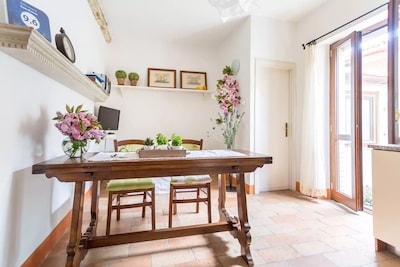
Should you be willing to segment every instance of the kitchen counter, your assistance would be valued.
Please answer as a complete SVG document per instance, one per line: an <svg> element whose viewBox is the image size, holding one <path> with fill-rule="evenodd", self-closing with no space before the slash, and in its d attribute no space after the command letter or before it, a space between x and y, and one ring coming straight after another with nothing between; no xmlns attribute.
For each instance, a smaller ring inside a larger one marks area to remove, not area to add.
<svg viewBox="0 0 400 267"><path fill-rule="evenodd" d="M379 251L387 249L389 245L396 248L400 248L400 213L398 207L398 203L400 203L400 196L398 193L400 186L400 152L400 144L388 144L386 145L371 145L368 147L372 148L372 171L373 205L373 226L374 236L376 240L375 245L376 250Z"/></svg>
<svg viewBox="0 0 400 267"><path fill-rule="evenodd" d="M373 148L374 150L378 150L391 151L400 152L400 144L387 144L383 145L375 144L373 145L368 145L369 148Z"/></svg>

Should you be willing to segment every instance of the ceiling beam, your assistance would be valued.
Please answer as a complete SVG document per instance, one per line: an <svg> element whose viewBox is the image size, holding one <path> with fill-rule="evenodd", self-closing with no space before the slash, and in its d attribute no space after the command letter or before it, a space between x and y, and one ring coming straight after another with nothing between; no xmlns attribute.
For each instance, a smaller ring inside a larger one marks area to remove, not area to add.
<svg viewBox="0 0 400 267"><path fill-rule="evenodd" d="M108 25L105 19L104 15L100 6L98 2L98 0L88 0L88 2L95 18L95 19L99 25L104 37L104 38L107 43L110 43L112 39L111 40L111 36L108 30Z"/></svg>

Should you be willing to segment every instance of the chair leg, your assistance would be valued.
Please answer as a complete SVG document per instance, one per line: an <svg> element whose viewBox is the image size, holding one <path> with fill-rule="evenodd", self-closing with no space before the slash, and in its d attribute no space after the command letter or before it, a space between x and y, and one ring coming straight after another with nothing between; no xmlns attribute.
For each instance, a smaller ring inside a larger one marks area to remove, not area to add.
<svg viewBox="0 0 400 267"><path fill-rule="evenodd" d="M177 214L177 204L173 202L173 214ZM177 196L176 189L173 189L173 200L176 200L177 198Z"/></svg>
<svg viewBox="0 0 400 267"><path fill-rule="evenodd" d="M173 185L170 185L170 193L169 206L169 210L168 217L169 215L168 227L171 228L172 226L172 219L173 203L174 195L175 189L174 191Z"/></svg>
<svg viewBox="0 0 400 267"><path fill-rule="evenodd" d="M117 215L116 220L119 221L120 219L120 210L121 198L120 194L117 194L117 201L116 205L117 209Z"/></svg>
<svg viewBox="0 0 400 267"><path fill-rule="evenodd" d="M147 199L147 191L143 192L143 203L146 203ZM143 206L142 209L142 218L146 217L145 216L146 210L146 206Z"/></svg>
<svg viewBox="0 0 400 267"><path fill-rule="evenodd" d="M108 202L107 215L106 232L107 237L110 233L111 216L112 209L113 193L111 192L109 192L108 197Z"/></svg>
<svg viewBox="0 0 400 267"><path fill-rule="evenodd" d="M152 226L152 230L155 230L156 226L155 219L155 208L156 210L155 201L155 188L154 186L151 190L151 202L152 200L151 207L151 214Z"/></svg>
<svg viewBox="0 0 400 267"><path fill-rule="evenodd" d="M211 223L211 187L209 182L207 185L207 198L208 214L208 223Z"/></svg>
<svg viewBox="0 0 400 267"><path fill-rule="evenodd" d="M199 200L200 196L200 188L197 188L196 192L197 194L197 200ZM196 213L199 213L199 201L197 201L196 204Z"/></svg>

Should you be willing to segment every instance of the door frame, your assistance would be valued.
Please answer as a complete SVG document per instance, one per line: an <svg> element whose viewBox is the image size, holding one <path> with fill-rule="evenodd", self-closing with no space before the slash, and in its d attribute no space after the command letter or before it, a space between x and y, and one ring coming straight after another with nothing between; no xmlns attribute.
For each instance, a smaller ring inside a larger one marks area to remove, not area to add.
<svg viewBox="0 0 400 267"><path fill-rule="evenodd" d="M253 81L251 93L251 114L250 123L251 127L250 138L250 148L252 151L256 151L256 131L257 127L255 117L256 119L256 104L257 90L255 81L257 77L257 67L262 66L268 68L283 70L288 70L290 82L289 80L288 119L289 130L288 133L288 148L289 152L288 157L288 189L294 190L296 189L295 168L295 160L296 150L294 144L294 138L296 135L296 128L293 124L294 113L296 109L296 94L295 90L296 80L296 64L291 62L269 60L261 58L255 58L253 67L254 69ZM254 185L256 195L260 192L260 181L255 179L255 172L250 174L250 183Z"/></svg>

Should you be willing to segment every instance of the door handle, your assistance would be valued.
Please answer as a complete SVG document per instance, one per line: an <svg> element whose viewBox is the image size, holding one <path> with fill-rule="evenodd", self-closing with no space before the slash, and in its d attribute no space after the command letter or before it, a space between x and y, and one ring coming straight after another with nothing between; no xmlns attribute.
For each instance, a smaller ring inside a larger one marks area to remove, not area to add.
<svg viewBox="0 0 400 267"><path fill-rule="evenodd" d="M286 121L285 126L285 137L288 137L288 124Z"/></svg>

